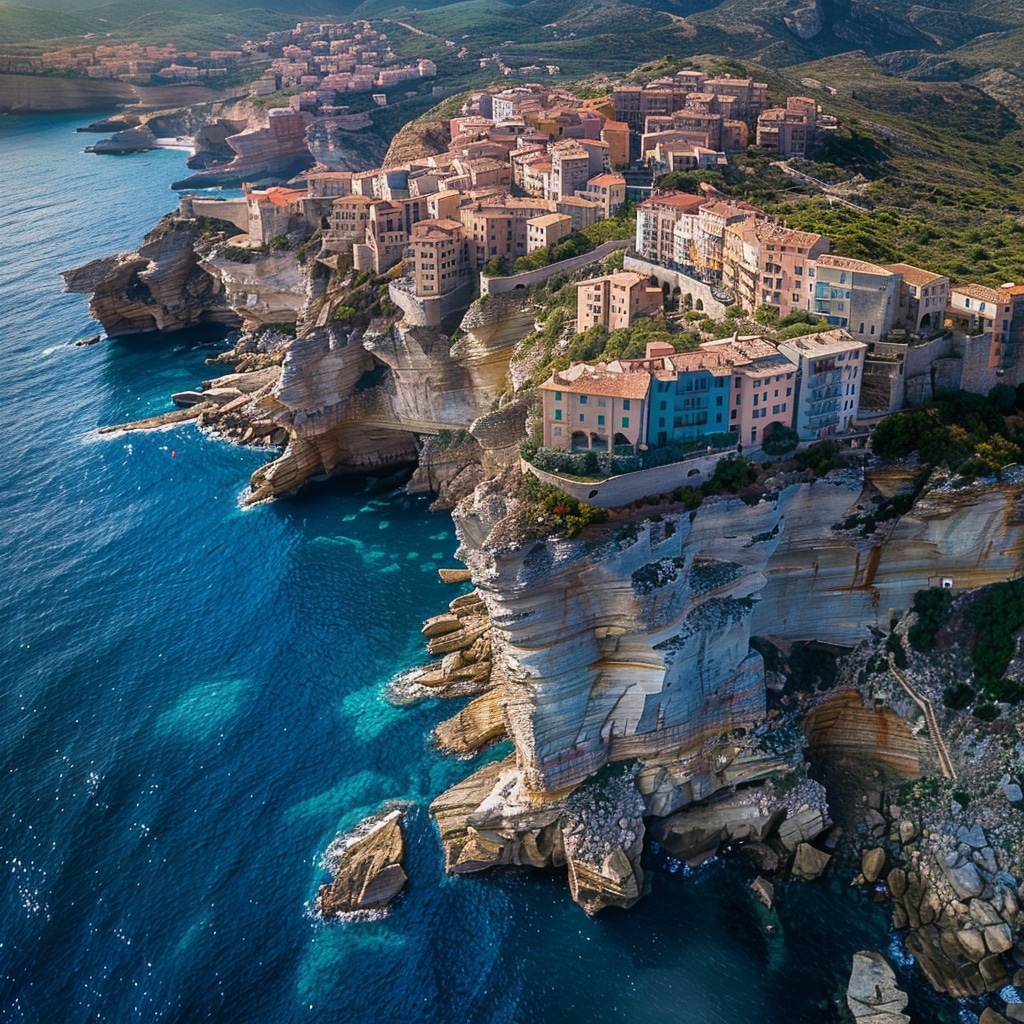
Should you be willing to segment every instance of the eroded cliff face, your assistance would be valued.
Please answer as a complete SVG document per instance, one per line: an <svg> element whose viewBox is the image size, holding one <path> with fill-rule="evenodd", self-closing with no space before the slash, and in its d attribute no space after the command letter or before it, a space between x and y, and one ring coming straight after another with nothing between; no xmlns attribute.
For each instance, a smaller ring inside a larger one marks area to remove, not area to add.
<svg viewBox="0 0 1024 1024"><path fill-rule="evenodd" d="M795 484L753 506L734 500L711 500L692 512L666 512L645 521L624 514L574 540L536 538L518 517L520 506L508 481L484 483L454 511L463 557L489 614L493 690L499 693L507 733L515 745L514 759L481 770L434 803L449 870L462 871L509 863L567 864L570 876L585 879L583 905L628 905L641 881L632 808L640 800L645 815L682 815L674 833L756 837L778 810L761 782L793 763L794 750L780 748L766 724L765 666L749 642L754 633L784 641L826 639L851 647L910 604L913 593L939 576L951 575L964 587L1017 574L1024 544L1011 489L994 487L959 495L929 494L880 541L833 527L870 498L859 469L810 484ZM810 741L849 744L851 753L877 748L879 731L884 732L895 769L913 775L920 765L921 744L897 717L861 708L859 698L822 708ZM587 843L582 873L573 868L578 851L567 835L591 835L595 824L568 815L568 794L594 792L594 799L576 805L597 808L608 787L606 772L621 772L614 792L618 818L594 811L607 826L602 844ZM687 808L712 800L714 827L686 823ZM739 787L745 825L736 834L725 795ZM807 833L794 834L791 849L799 849L827 823L827 810Z"/></svg>
<svg viewBox="0 0 1024 1024"><path fill-rule="evenodd" d="M103 326L108 336L157 331L175 331L208 322L236 328L242 320L232 306L217 277L209 275L202 265L200 253L205 242L200 224L171 214L163 218L137 251L102 258L62 273L66 289L72 292L91 294L90 312Z"/></svg>

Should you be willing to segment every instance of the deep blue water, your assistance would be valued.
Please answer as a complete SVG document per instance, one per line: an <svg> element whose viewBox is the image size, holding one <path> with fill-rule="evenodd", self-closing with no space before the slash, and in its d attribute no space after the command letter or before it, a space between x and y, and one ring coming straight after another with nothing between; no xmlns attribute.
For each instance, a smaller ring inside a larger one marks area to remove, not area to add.
<svg viewBox="0 0 1024 1024"><path fill-rule="evenodd" d="M451 563L456 544L451 521L400 495L382 496L357 484L327 484L293 500L241 512L236 499L265 454L212 440L192 427L96 439L94 428L169 408L168 396L209 376L200 336L122 340L78 349L72 342L96 331L83 296L63 295L57 271L129 247L177 202L167 184L182 173L183 153L169 151L114 158L82 154L81 117L22 118L0 117L0 408L5 429L0 461L0 1013L2 1021L463 1022L813 1022L837 1020L832 1003L857 948L888 948L885 912L839 880L779 887L779 930L769 939L745 888L750 877L740 865L718 862L690 875L655 874L652 894L632 911L589 920L571 903L563 878L523 872L492 878L447 878L426 804L471 767L439 756L428 746L429 729L458 706L431 702L396 710L381 698L391 675L423 659L419 624L454 596L433 570ZM317 886L326 879L318 859L335 834L392 799L414 804L407 828L409 885L384 921L324 927L308 913ZM917 987L919 1020L941 1019Z"/></svg>

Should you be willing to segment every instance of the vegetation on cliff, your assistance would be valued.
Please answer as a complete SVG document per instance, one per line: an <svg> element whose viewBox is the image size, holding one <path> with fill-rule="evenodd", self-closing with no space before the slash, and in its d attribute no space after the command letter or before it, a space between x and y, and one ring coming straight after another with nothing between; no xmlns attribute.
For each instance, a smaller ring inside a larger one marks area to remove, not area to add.
<svg viewBox="0 0 1024 1024"><path fill-rule="evenodd" d="M1006 466L1024 462L1024 421L1021 417L1024 389L1019 394L1006 385L997 385L986 397L962 391L943 393L921 408L888 416L875 428L872 438L873 451L884 459L900 459L916 451L925 463L932 466L945 465L967 478L996 475Z"/></svg>

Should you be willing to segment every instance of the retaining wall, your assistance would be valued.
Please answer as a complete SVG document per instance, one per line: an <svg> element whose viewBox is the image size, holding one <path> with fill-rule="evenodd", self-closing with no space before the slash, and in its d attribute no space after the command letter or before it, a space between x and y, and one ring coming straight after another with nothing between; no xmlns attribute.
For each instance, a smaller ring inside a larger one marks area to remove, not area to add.
<svg viewBox="0 0 1024 1024"><path fill-rule="evenodd" d="M606 241L590 252L537 269L505 277L486 277L480 273L480 295L490 295L507 293L520 289L526 289L542 282L560 273L569 272L599 261L617 250L628 247L630 239Z"/></svg>
<svg viewBox="0 0 1024 1024"><path fill-rule="evenodd" d="M681 272L668 269L635 255L627 253L624 260L624 269L644 274L655 279L659 286L668 284L671 290L679 288L681 296L691 295L695 307L698 300L711 318L720 319L725 317L726 305L714 297L710 286Z"/></svg>

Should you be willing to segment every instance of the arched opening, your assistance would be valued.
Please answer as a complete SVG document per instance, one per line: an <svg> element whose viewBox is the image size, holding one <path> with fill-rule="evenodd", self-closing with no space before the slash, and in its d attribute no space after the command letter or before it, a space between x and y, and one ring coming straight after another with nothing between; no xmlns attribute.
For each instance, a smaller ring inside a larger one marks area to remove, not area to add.
<svg viewBox="0 0 1024 1024"><path fill-rule="evenodd" d="M648 282L649 286L654 287L660 287L660 282L654 274L650 274Z"/></svg>
<svg viewBox="0 0 1024 1024"><path fill-rule="evenodd" d="M686 293L683 297L683 305L685 309L689 310L693 308L693 297L691 293Z"/></svg>
<svg viewBox="0 0 1024 1024"><path fill-rule="evenodd" d="M922 318L920 322L920 327L930 329L932 325L932 314L927 312Z"/></svg>
<svg viewBox="0 0 1024 1024"><path fill-rule="evenodd" d="M603 435L596 432L591 432L590 437L590 447L594 449L608 449L608 440L607 435Z"/></svg>
<svg viewBox="0 0 1024 1024"><path fill-rule="evenodd" d="M621 446L632 448L632 444L626 436L620 432L614 434L614 447L618 448Z"/></svg>
<svg viewBox="0 0 1024 1024"><path fill-rule="evenodd" d="M589 449L587 434L581 431L576 431L572 433L571 442L571 447L573 451L582 450L587 450Z"/></svg>
<svg viewBox="0 0 1024 1024"><path fill-rule="evenodd" d="M522 283L520 283L515 285L515 290L524 290L526 286Z"/></svg>
<svg viewBox="0 0 1024 1024"><path fill-rule="evenodd" d="M697 298L694 306L695 310L700 311L704 311L704 305L702 299Z"/></svg>

